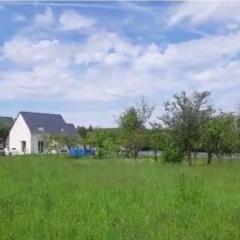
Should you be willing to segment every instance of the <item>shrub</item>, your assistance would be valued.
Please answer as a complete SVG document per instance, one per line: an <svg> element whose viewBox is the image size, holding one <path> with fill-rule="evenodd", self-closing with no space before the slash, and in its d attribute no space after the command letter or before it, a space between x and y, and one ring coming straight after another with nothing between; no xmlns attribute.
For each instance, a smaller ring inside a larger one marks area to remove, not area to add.
<svg viewBox="0 0 240 240"><path fill-rule="evenodd" d="M177 146L178 145L171 143L169 143L165 145L163 153L163 158L164 162L171 163L178 163L183 161L184 157L184 153L181 148Z"/></svg>

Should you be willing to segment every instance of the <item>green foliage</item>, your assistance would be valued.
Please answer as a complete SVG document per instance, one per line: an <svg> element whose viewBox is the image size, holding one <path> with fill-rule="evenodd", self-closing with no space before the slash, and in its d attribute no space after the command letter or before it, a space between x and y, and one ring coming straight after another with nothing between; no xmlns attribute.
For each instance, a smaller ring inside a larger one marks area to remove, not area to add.
<svg viewBox="0 0 240 240"><path fill-rule="evenodd" d="M136 159L140 150L147 144L146 125L148 122L151 116L154 109L154 106L149 106L145 99L143 98L137 106L132 106L127 109L119 116L118 123L119 127L121 131L120 135L120 139L121 145L127 153L129 155L135 159Z"/></svg>
<svg viewBox="0 0 240 240"><path fill-rule="evenodd" d="M238 150L238 145L237 147L238 139L238 135L235 123L235 119L233 115L229 114L225 114L223 113L219 115L212 118L202 127L201 142L203 148L207 153L208 151L208 163L210 163L211 162L212 154L216 154L219 158L219 156L224 154L225 153L230 153L237 152Z"/></svg>
<svg viewBox="0 0 240 240"><path fill-rule="evenodd" d="M0 123L0 141L2 139L4 141L7 139L10 128L8 125Z"/></svg>
<svg viewBox="0 0 240 240"><path fill-rule="evenodd" d="M84 127L79 126L78 128L77 126L77 132L80 136L81 138L85 140L86 139L88 130L83 126Z"/></svg>
<svg viewBox="0 0 240 240"><path fill-rule="evenodd" d="M171 142L167 143L169 144L165 144L163 152L163 158L164 162L169 163L179 163L183 161L184 159L184 152L180 147L175 144Z"/></svg>
<svg viewBox="0 0 240 240"><path fill-rule="evenodd" d="M44 134L43 137L45 152L49 153L52 150L57 150L58 153L66 147L73 147L81 145L83 141L81 137L78 135L67 135L60 133L58 134Z"/></svg>
<svg viewBox="0 0 240 240"><path fill-rule="evenodd" d="M95 160L75 160L62 156L28 156L14 156L2 158L0 162L0 238L4 240L12 239L23 240L43 240L62 239L66 240L89 239L99 240L106 239L132 240L136 239L161 240L177 239L186 240L227 239L240 240L239 216L240 202L240 164L237 160L230 164L225 163L215 164L209 167L199 166L192 168L186 165L152 164L148 162L139 162L135 164L128 160L111 159L99 161Z"/></svg>
<svg viewBox="0 0 240 240"><path fill-rule="evenodd" d="M120 137L121 145L123 148L123 152L125 152L129 158L130 157L131 157L135 159L137 158L139 151L143 149L146 145L148 140L145 131L136 130L129 132L131 131L126 131L122 130L121 133Z"/></svg>
<svg viewBox="0 0 240 240"><path fill-rule="evenodd" d="M99 129L91 132L88 132L86 140L86 144L96 148L98 158L111 157L118 154L119 150L119 146L117 137L116 132L104 129Z"/></svg>
<svg viewBox="0 0 240 240"><path fill-rule="evenodd" d="M200 138L201 130L202 125L206 122L211 115L213 111L212 106L208 105L208 98L210 93L205 91L203 92L196 92L190 97L187 96L185 92L178 94L174 95L174 99L171 103L169 101L165 103L165 114L159 118L164 124L167 128L171 134L175 143L181 145L187 154L189 164L191 164L191 153L194 147L198 142Z"/></svg>
<svg viewBox="0 0 240 240"><path fill-rule="evenodd" d="M162 150L163 150L164 146L165 138L163 129L159 126L152 124L152 129L149 129L146 134L147 134L148 140L148 145L150 150L153 151L154 154L154 158L156 162L157 160L157 153Z"/></svg>

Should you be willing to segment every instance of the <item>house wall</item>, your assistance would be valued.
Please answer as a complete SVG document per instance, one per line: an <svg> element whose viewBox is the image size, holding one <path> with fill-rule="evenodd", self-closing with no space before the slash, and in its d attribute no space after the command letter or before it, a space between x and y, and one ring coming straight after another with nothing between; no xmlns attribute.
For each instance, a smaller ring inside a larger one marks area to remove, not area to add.
<svg viewBox="0 0 240 240"><path fill-rule="evenodd" d="M26 152L24 153L31 153L31 134L29 129L25 121L21 115L20 113L19 115L11 129L9 135L9 149L16 148L16 151L20 154L25 154L22 152L21 145L21 141L26 141Z"/></svg>

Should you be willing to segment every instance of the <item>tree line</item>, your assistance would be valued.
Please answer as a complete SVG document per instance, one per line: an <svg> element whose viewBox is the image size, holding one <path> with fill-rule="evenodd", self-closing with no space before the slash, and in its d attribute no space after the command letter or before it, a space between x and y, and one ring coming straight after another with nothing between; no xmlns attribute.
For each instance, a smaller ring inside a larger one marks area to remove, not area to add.
<svg viewBox="0 0 240 240"><path fill-rule="evenodd" d="M163 152L162 157L165 162L182 162L185 158L190 165L199 152L205 152L207 155L207 163L210 164L214 155L220 159L226 154L231 155L240 151L240 116L233 113L225 113L221 111L217 111L209 102L210 92L206 91L200 92L195 91L190 97L184 92L174 95L172 100L164 103L164 113L157 117L157 120L151 121L152 113L156 110L154 105L149 105L144 97L138 104L128 107L117 119L118 128L112 129L87 129L83 127L78 127L78 132L81 137L84 144L96 147L99 159L109 156L126 156L137 160L140 151L146 149L151 150L154 154L154 158L157 162L159 150Z"/></svg>

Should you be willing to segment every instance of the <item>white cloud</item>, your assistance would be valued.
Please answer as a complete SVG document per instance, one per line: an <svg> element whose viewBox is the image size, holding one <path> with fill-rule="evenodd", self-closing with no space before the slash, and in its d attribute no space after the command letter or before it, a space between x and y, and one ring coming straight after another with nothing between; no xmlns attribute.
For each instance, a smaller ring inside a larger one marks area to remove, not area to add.
<svg viewBox="0 0 240 240"><path fill-rule="evenodd" d="M138 96L142 95L151 96L168 92L174 93L182 90L205 89L217 91L228 91L239 88L240 82L240 61L237 56L240 52L240 32L218 36L209 36L204 38L168 45L164 51L156 44L144 45L134 44L114 33L103 31L96 33L91 33L85 41L72 43L63 42L57 39L53 40L32 40L25 37L17 37L5 43L2 49L3 57L17 66L9 71L1 72L0 77L1 99L34 99L65 100L78 103L82 101L110 101L130 96Z"/></svg>
<svg viewBox="0 0 240 240"><path fill-rule="evenodd" d="M99 25L93 20L80 15L75 10L67 10L57 19L50 8L46 8L44 12L37 14L34 21L14 37L4 43L0 50L0 59L2 66L0 77L1 100L32 100L61 101L81 108L82 102L99 102L104 101L104 105L114 101L142 95L153 98L159 103L176 92L184 90L188 91L197 90L212 90L217 104L228 107L240 98L239 90L240 82L240 26L237 14L227 13L231 7L227 6L224 10L219 3L194 3L187 2L178 4L178 8L172 10L170 20L171 24L188 23L190 27L206 23L210 21L223 23L222 33L229 33L224 35L202 35L199 39L184 41L176 43L164 43L162 47L159 43L148 44L135 42L123 37L116 33L93 27ZM97 110L88 112L79 110L78 116L75 109L67 109L64 115L71 121L79 117L85 125L89 123L105 125L112 125L113 111L108 109L101 110L96 107ZM87 28L95 31L82 31L80 35L85 34L80 40L65 38L66 32L61 30L81 30Z"/></svg>
<svg viewBox="0 0 240 240"><path fill-rule="evenodd" d="M210 36L200 39L183 42L176 44L169 44L167 48L161 54L158 48L153 46L148 50L146 54L138 58L139 64L139 68L144 69L142 66L146 67L171 68L180 69L184 70L197 68L196 69L208 67L221 63L223 60L227 60L228 56L236 52L240 51L240 32L236 32L228 35L224 35Z"/></svg>
<svg viewBox="0 0 240 240"><path fill-rule="evenodd" d="M77 11L73 10L67 10L60 16L59 21L64 29L67 30L76 30L90 27L90 26L94 25L95 21L93 19L80 15Z"/></svg>
<svg viewBox="0 0 240 240"><path fill-rule="evenodd" d="M76 52L75 61L78 64L87 64L92 62L96 62L103 63L103 61L108 61L110 64L110 58L114 57L115 59L111 61L120 61L116 58L121 58L123 61L123 58L127 59L127 57L133 57L140 53L139 52L141 48L140 46L134 45L127 41L122 39L117 35L113 33L103 31L97 33L91 34L88 39L84 44L80 46L80 51Z"/></svg>
<svg viewBox="0 0 240 240"><path fill-rule="evenodd" d="M104 109L95 107L94 110L88 111L86 109L82 110L81 108L73 109L67 110L69 111L62 112L62 116L63 115L65 120L68 122L74 123L76 125L82 125L87 127L90 125L94 127L102 127L117 126L115 117L120 115L121 110L116 111L116 107L113 109Z"/></svg>
<svg viewBox="0 0 240 240"><path fill-rule="evenodd" d="M35 19L35 24L40 26L49 25L53 23L54 22L54 18L52 10L50 7L47 7L45 10L45 12L36 14Z"/></svg>
<svg viewBox="0 0 240 240"><path fill-rule="evenodd" d="M41 40L35 41L27 38L21 37L17 37L5 43L2 49L3 56L13 62L20 64L28 64L33 65L46 62L53 63L62 63L62 65L68 64L68 60L70 59L71 53L71 46L64 46L64 44L59 43L59 41L55 39L53 40Z"/></svg>
<svg viewBox="0 0 240 240"><path fill-rule="evenodd" d="M186 21L195 26L198 25L211 22L220 23L225 23L230 21L231 22L240 24L240 17L239 13L240 9L240 3L236 1L204 1L200 2L194 1L189 1L178 4L178 7L172 9L170 13L170 17L169 24L172 25L176 24L185 20Z"/></svg>
<svg viewBox="0 0 240 240"><path fill-rule="evenodd" d="M4 98L12 98L16 97L29 98L39 98L46 97L51 98L56 97L71 100L97 100L107 101L132 94L135 95L141 95L152 85L148 83L149 77L145 74L140 73L137 75L127 66L123 66L124 63L133 63L143 49L141 46L134 45L120 38L115 34L103 32L100 34L94 34L89 37L87 41L81 44L69 44L61 43L56 40L34 41L27 39L22 39L16 38L5 44L2 50L5 58L10 60L19 66L29 65L33 69L29 70L11 70L11 72L5 72L2 76L1 88L12 89L0 97ZM141 87L136 87L139 83Z"/></svg>

